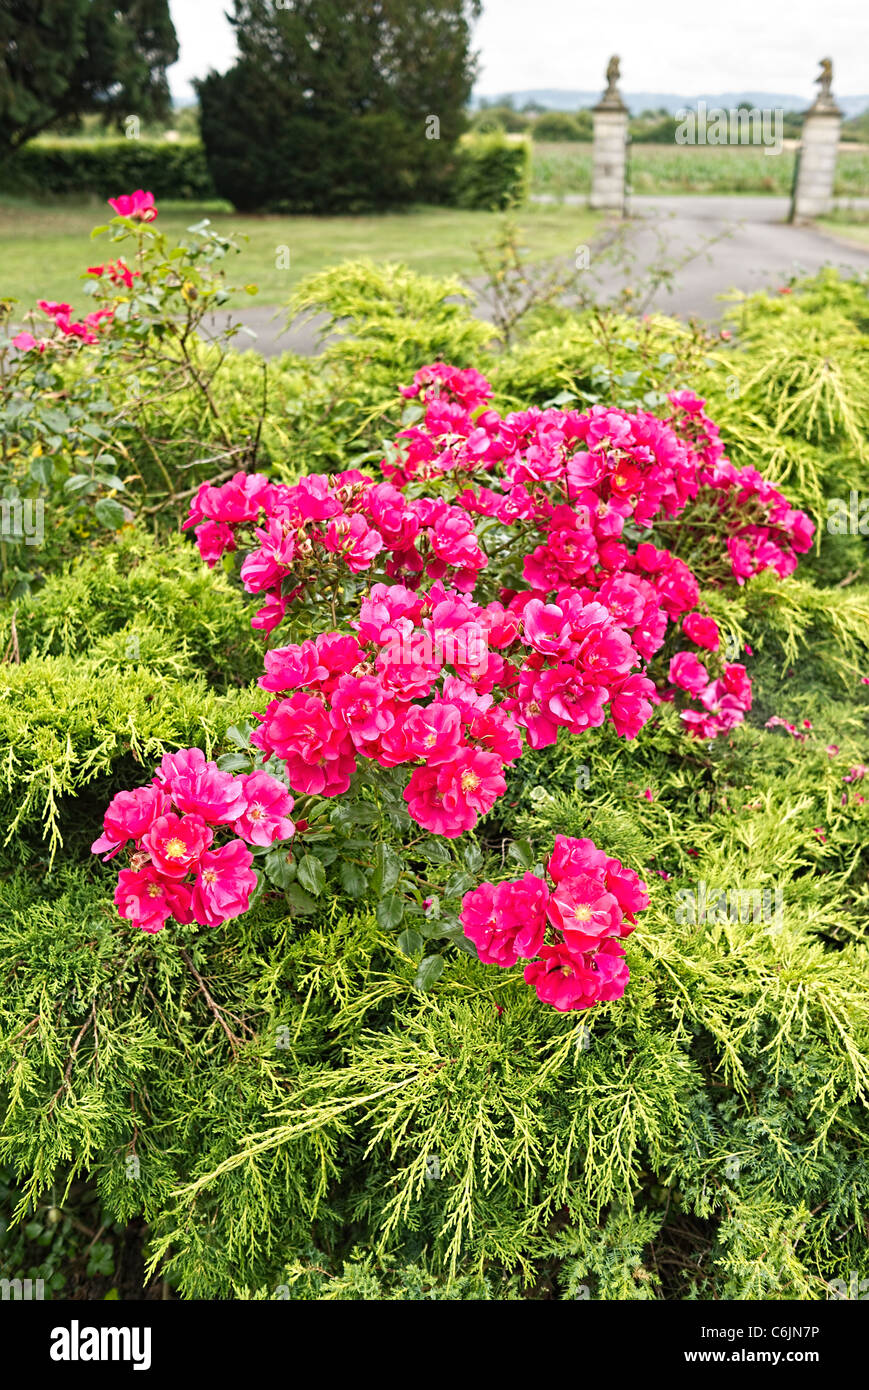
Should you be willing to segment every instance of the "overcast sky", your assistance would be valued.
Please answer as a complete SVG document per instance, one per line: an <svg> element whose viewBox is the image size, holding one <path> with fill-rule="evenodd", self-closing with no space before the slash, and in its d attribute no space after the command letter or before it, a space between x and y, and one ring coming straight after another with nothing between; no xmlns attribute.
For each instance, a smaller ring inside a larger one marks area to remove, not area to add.
<svg viewBox="0 0 869 1390"><path fill-rule="evenodd" d="M599 8L574 0L484 0L484 13L476 29L476 46L481 56L478 94L537 88L594 90L602 86L607 59L614 52L621 56L622 90L685 93L749 90L775 92L812 98L819 59L829 55L834 61L834 91L845 96L869 91L869 4L864 0L711 0L610 0ZM214 68L222 72L233 62L234 38L226 18L227 0L169 0L182 55L169 74L174 97L184 100L191 97L190 79Z"/></svg>

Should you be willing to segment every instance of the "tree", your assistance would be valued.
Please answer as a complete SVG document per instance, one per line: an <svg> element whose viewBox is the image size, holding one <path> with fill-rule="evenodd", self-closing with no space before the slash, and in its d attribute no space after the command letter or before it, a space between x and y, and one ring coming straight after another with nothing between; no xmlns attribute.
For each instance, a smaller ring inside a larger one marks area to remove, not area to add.
<svg viewBox="0 0 869 1390"><path fill-rule="evenodd" d="M359 0L349 15L343 0L289 0L279 7L267 0L234 0L233 22L239 49L238 63L224 75L212 73L198 84L203 139L216 188L239 208L299 211L353 210L436 196L445 178L451 150L465 123L464 113L476 70L470 50L470 25L479 10L479 0Z"/></svg>
<svg viewBox="0 0 869 1390"><path fill-rule="evenodd" d="M538 117L534 122L532 130L534 139L538 141L564 142L577 141L583 138L590 139L590 133L582 129L576 116L571 113L563 111L547 111Z"/></svg>
<svg viewBox="0 0 869 1390"><path fill-rule="evenodd" d="M33 136L61 120L96 111L110 122L132 113L147 119L165 115L170 107L166 68L178 58L178 46L167 0L37 0L5 0L0 12L0 156L8 155Z"/></svg>
<svg viewBox="0 0 869 1390"><path fill-rule="evenodd" d="M473 129L485 132L501 130L511 133L523 133L529 128L529 119L525 113L517 112L512 105L502 104L493 104L482 108L473 116L471 124Z"/></svg>

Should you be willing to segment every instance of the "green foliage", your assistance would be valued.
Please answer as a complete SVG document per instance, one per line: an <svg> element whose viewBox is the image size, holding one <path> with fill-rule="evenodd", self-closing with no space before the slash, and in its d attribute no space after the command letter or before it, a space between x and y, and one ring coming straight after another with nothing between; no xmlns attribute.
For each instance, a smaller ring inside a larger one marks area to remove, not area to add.
<svg viewBox="0 0 869 1390"><path fill-rule="evenodd" d="M52 860L69 835L80 846L100 819L99 802L122 784L125 776L148 774L163 752L198 741L211 750L233 723L244 719L250 710L251 692L239 692L222 697L210 691L203 677L185 679L160 673L157 666L171 664L164 651L149 665L147 633L144 660L134 647L125 647L131 654L113 664L92 656L34 656L22 663L0 666L0 826L5 853L21 858L49 852ZM99 780L85 808L71 806L68 798Z"/></svg>
<svg viewBox="0 0 869 1390"><path fill-rule="evenodd" d="M483 104L470 120L470 128L481 133L488 133L501 131L516 134L526 133L529 128L530 120L527 114L518 111L508 103L501 104L495 103L491 105Z"/></svg>
<svg viewBox="0 0 869 1390"><path fill-rule="evenodd" d="M648 143L672 146L676 140L676 132L683 123L663 110L658 112L648 111L630 119L629 124L629 136L632 143ZM738 136L739 132L737 127L734 131L734 141Z"/></svg>
<svg viewBox="0 0 869 1390"><path fill-rule="evenodd" d="M506 210L520 205L527 200L531 163L531 148L527 140L494 132L487 134L470 134L463 137L456 150L456 166L450 197L459 207L488 210Z"/></svg>
<svg viewBox="0 0 869 1390"><path fill-rule="evenodd" d="M230 298L220 262L238 247L212 229L207 218L190 228L176 246L150 224L118 215L92 235L110 232L111 251L124 250L136 269L121 256L83 271L83 293L98 301L99 309L70 325L70 306L55 322L47 309L28 313L36 334L12 335L13 302L0 300L0 424L4 425L0 458L0 592L18 598L27 594L40 577L32 547L46 543L44 516L47 508L53 523L41 563L50 564L66 558L96 529L115 532L134 517L171 524L204 477L231 476L241 466L253 466L263 437L269 385L267 368L257 361L257 395L250 391L250 358L218 403L215 384L239 325L231 322L206 338L202 324ZM278 424L267 431L269 442L280 447L287 437Z"/></svg>
<svg viewBox="0 0 869 1390"><path fill-rule="evenodd" d="M766 572L754 577L735 598L709 593L709 606L718 612L725 627L744 640L747 631L759 624L763 625L757 642L761 651L767 642L784 666L789 666L809 653L822 658L831 678L843 679L852 688L855 673L864 659L869 622L869 589L866 585L843 588L823 588L797 576L780 579Z"/></svg>
<svg viewBox="0 0 869 1390"><path fill-rule="evenodd" d="M11 0L0 13L0 142L2 153L9 152L52 123L77 119L82 113L98 111L108 121L137 111L141 117L166 113L170 105L166 69L178 58L178 47L167 0L42 0L37 8L23 0Z"/></svg>
<svg viewBox="0 0 869 1390"><path fill-rule="evenodd" d="M136 188L146 189L154 193L156 199L206 199L215 195L201 142L192 138L173 142L155 139L55 140L44 138L23 146L2 170L2 184L9 191L62 195L89 193L103 198Z"/></svg>
<svg viewBox="0 0 869 1390"><path fill-rule="evenodd" d="M442 196L451 148L464 127L464 107L470 94L475 64L470 52L470 23L480 10L477 0L397 0L358 7L349 26L345 7L334 0L306 0L291 7L277 7L263 0L235 0L231 21L238 41L239 61L224 75L212 73L198 83L202 136L216 189L238 208L291 212L359 211Z"/></svg>
<svg viewBox="0 0 869 1390"><path fill-rule="evenodd" d="M180 677L203 674L213 688L250 684L262 669L262 643L248 627L248 607L221 569L209 570L200 560L192 540L174 534L159 540L148 533L125 527L112 545L94 546L93 551L49 577L38 593L0 616L0 648L8 650L15 641L20 659L43 656L86 657L101 667L121 667L129 661L158 675Z"/></svg>
<svg viewBox="0 0 869 1390"><path fill-rule="evenodd" d="M538 116L533 122L531 132L534 140L548 142L587 141L593 139L593 120L590 112L582 111L576 114L558 111L548 111Z"/></svg>
<svg viewBox="0 0 869 1390"><path fill-rule="evenodd" d="M641 321L626 314L613 313L602 317L589 313L582 315L555 313L555 324L530 328L507 352L495 359L489 371L500 402L519 409L520 402L567 405L576 402L579 407L598 402L615 403L625 408L657 409L664 404L666 391L686 386L705 363L710 346L702 333L664 315L650 315Z"/></svg>
<svg viewBox="0 0 869 1390"><path fill-rule="evenodd" d="M11 305L0 302L0 439L0 594L17 598L27 595L46 564L56 563L59 556L76 548L82 535L115 530L133 515L126 505L124 480L118 475L116 458L108 452L107 416L111 411L102 380L93 373L65 374L63 359L37 352L12 358L8 350L11 340L9 320ZM46 502L53 524L45 532Z"/></svg>
<svg viewBox="0 0 869 1390"><path fill-rule="evenodd" d="M296 459L307 457L305 450L332 403L327 383L322 383L312 362L289 355L267 361L251 350L226 351L227 342L187 342L188 360L168 347L176 365L172 376L167 375L166 342L159 339L150 343L137 342L122 358L104 365L99 376L103 397L111 405L111 446L124 458L124 469L150 494L143 520L157 513L158 523L174 525L186 515L188 502L200 482L224 472L228 478L242 466L277 464L297 476ZM89 366L87 355L64 369L65 384L74 385ZM236 346L243 350L249 340L242 332Z"/></svg>
<svg viewBox="0 0 869 1390"><path fill-rule="evenodd" d="M341 1273L332 1273L323 1267L321 1252L312 1252L311 1258L290 1264L286 1271L286 1283L278 1287L277 1297L298 1300L350 1301L490 1301L494 1297L490 1283L485 1277L471 1276L445 1278L420 1264L386 1267L369 1254L344 1263ZM271 1290L263 1289L248 1296L260 1299L275 1297ZM500 1292L498 1298L519 1296L512 1292ZM239 1298L249 1295L247 1290L238 1293Z"/></svg>
<svg viewBox="0 0 869 1390"><path fill-rule="evenodd" d="M395 410L395 384L409 384L415 371L426 362L446 359L458 365L471 365L492 336L492 330L471 315L467 302L472 296L457 280L417 275L400 265L376 266L367 261L350 261L307 278L297 288L289 303L290 317L323 314L322 334L329 337L319 361L321 378L324 366L330 403L330 432L344 431L344 449L356 447L355 463L382 459L385 445L362 454L362 449L380 439L384 417Z"/></svg>
<svg viewBox="0 0 869 1390"><path fill-rule="evenodd" d="M819 551L826 570L833 577L837 554L845 558L834 573L837 579L859 567L858 549L825 532L829 505L834 497L848 499L851 488L865 492L869 427L869 334L869 286L864 278L843 279L829 267L812 278L790 281L777 296L753 295L736 299L728 316L734 335L732 348L714 353L698 389L709 398L709 409L720 424L734 463L755 466L814 516L819 524Z"/></svg>
<svg viewBox="0 0 869 1390"><path fill-rule="evenodd" d="M869 425L869 386L866 381L869 364L869 337L866 332L869 315L869 287L840 281L837 271L830 269L809 285L775 301L772 311L766 304L759 315L756 295L749 297L732 315L745 356L739 395L744 408L753 409L770 420L775 433L818 443L837 440L862 454Z"/></svg>
<svg viewBox="0 0 869 1390"><path fill-rule="evenodd" d="M66 1213L86 1182L101 1223L147 1223L149 1268L186 1298L422 1300L489 1299L822 1299L865 1260L866 1098L869 1081L869 797L848 770L867 762L869 621L864 539L824 535L820 553L786 581L762 574L731 593L709 587L703 598L755 683L748 722L712 745L687 739L667 703L631 743L602 728L524 758L512 768L503 813L455 845L411 836L397 779L361 784L353 801L304 798L293 814L309 823L290 855L262 854L254 910L215 929L174 926L153 937L133 932L111 905L115 873L87 853L110 793L146 781L163 749L196 744L239 771L250 764L244 722L262 693L230 686L248 679L256 656L244 606L219 571L206 577L187 543L126 530L49 576L39 594L1 611L7 660L0 672L0 1087L4 1273L59 1275L75 1257L71 1231L50 1235L48 1207ZM788 492L824 497L847 476L865 491L865 289L824 276L747 304L730 347L663 317L555 316L497 356L486 351L491 331L446 297L457 285L356 262L309 280L294 306L325 315L334 340L310 366L290 359L269 366L269 468L275 475L379 460L395 384L436 357L487 372L503 407L602 401L666 411L666 391L688 385L707 396L731 457L789 478ZM453 920L461 892L485 877L495 882L543 860L556 833L592 837L646 877L652 902L627 943L631 980L623 1000L571 1017L540 1007L515 970L485 967L462 945ZM793 374L794 345L821 316L837 342L836 373ZM238 354L213 379L213 395L233 411L256 379L253 360ZM682 554L690 531L658 525L649 538ZM299 620L317 631L326 620L313 602ZM764 726L773 713L802 735Z"/></svg>
<svg viewBox="0 0 869 1390"><path fill-rule="evenodd" d="M48 1194L25 1223L9 1225L0 1217L0 1277L33 1281L33 1298L66 1298L83 1296L80 1290L85 1287L87 1297L119 1298L118 1286L128 1233L135 1237L135 1230L128 1232L123 1223L113 1221L101 1206L96 1191L84 1183L76 1183L65 1207L58 1206L58 1193ZM18 1204L20 1193L13 1187L11 1170L0 1167L0 1211L9 1212ZM141 1293L141 1282L133 1280L122 1296L135 1296Z"/></svg>
<svg viewBox="0 0 869 1390"><path fill-rule="evenodd" d="M368 260L344 263L312 277L300 285L289 303L292 314L327 314L323 336L338 334L338 342L327 344L323 356L327 363L370 364L370 371L379 377L391 363L400 380L425 363L446 356L458 365L466 365L488 340L491 332L468 312L470 293L455 280L417 275L400 265L376 266Z"/></svg>

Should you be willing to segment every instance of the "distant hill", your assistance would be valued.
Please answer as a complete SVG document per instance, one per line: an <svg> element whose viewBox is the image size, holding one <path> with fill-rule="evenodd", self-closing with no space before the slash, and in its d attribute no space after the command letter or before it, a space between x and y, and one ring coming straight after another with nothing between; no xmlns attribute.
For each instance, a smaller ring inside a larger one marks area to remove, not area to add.
<svg viewBox="0 0 869 1390"><path fill-rule="evenodd" d="M623 97L632 114L637 114L643 110L664 108L672 115L682 108L694 107L700 99L710 107L729 109L747 101L753 107L799 112L811 105L811 98L790 94L750 91L743 92L701 93L693 95L653 92L623 92ZM475 94L472 105L477 108L482 97L489 105L511 96L515 106L520 110L527 103L532 103L554 110L575 110L594 105L602 95L603 86L595 91L575 91L564 89L532 89L496 94ZM836 100L846 118L857 116L869 109L869 95L843 96L836 93Z"/></svg>

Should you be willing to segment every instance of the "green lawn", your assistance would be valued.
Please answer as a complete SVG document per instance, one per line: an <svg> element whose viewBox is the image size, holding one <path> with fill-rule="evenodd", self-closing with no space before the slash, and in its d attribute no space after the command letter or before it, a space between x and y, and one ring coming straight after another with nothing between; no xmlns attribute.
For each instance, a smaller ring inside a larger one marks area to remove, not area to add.
<svg viewBox="0 0 869 1390"><path fill-rule="evenodd" d="M223 204L163 204L158 224L172 238L206 215L222 230L248 238L240 255L228 262L231 282L258 284L257 304L278 306L285 301L293 284L307 274L349 258L367 256L377 260L402 260L419 272L471 276L480 272L473 246L492 240L503 223L501 214L432 208L377 215L332 217L236 215ZM97 200L46 204L0 197L0 297L13 297L29 308L38 297L75 302L80 298L81 272L105 255L106 237L89 240L90 229L105 220L111 211ZM576 245L589 244L601 218L581 207L531 207L519 214L518 221L531 258L540 261L574 254ZM289 269L278 269L278 262L287 258L283 248L289 248ZM242 294L235 303L249 300Z"/></svg>
<svg viewBox="0 0 869 1390"><path fill-rule="evenodd" d="M848 242L869 246L869 218L862 220L847 220L851 217L856 218L859 214L843 212L838 216L819 219L819 225L831 234Z"/></svg>

